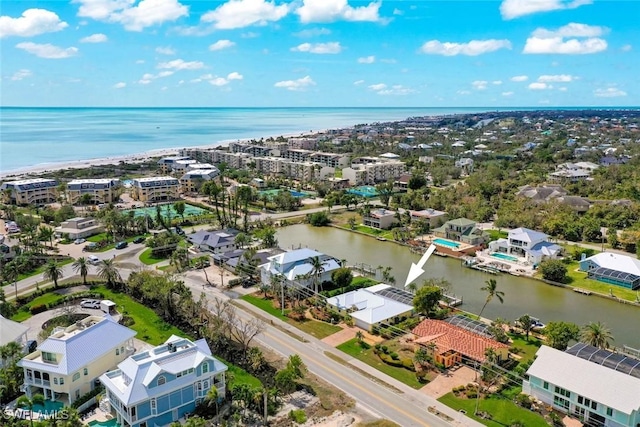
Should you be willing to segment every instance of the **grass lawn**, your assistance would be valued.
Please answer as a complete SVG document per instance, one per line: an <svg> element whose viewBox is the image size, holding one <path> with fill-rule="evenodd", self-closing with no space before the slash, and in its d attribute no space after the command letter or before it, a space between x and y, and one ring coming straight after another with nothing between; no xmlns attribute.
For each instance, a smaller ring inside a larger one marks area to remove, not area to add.
<svg viewBox="0 0 640 427"><path fill-rule="evenodd" d="M256 377L250 374L242 368L224 360L219 359L228 366L228 373L230 373L234 376L233 383L234 385L247 384L252 387L256 388L260 388L263 386L260 380Z"/></svg>
<svg viewBox="0 0 640 427"><path fill-rule="evenodd" d="M240 298L244 300L277 318L283 321L288 322L289 318L281 313L281 310L274 307L272 303L272 300L264 299L261 297L257 297L253 295L246 295ZM285 310L285 314L289 311Z"/></svg>
<svg viewBox="0 0 640 427"><path fill-rule="evenodd" d="M159 262L160 262L165 260L169 258L154 258L152 255L152 248L147 248L140 256L139 258L142 263L146 265L152 265Z"/></svg>
<svg viewBox="0 0 640 427"><path fill-rule="evenodd" d="M336 347L336 348L365 363L373 367L395 379L413 388L418 389L424 386L425 384L418 381L415 373L404 368L391 366L381 361L378 356L374 354L372 346L369 350L362 349L355 338L354 338Z"/></svg>
<svg viewBox="0 0 640 427"><path fill-rule="evenodd" d="M92 242L97 243L107 238L108 237L107 233L99 233L99 234L88 237L85 239L89 242Z"/></svg>
<svg viewBox="0 0 640 427"><path fill-rule="evenodd" d="M515 334L508 334L513 341L512 346L517 348L519 350L518 355L522 357L522 362L529 360L533 360L535 354L542 344L542 343L539 339L534 337L530 333L529 337L529 341L527 341L525 335Z"/></svg>
<svg viewBox="0 0 640 427"><path fill-rule="evenodd" d="M162 320L153 310L133 300L127 294L113 292L102 285L91 290L103 294L105 298L111 300L116 303L118 311L123 314L133 318L134 324L129 327L138 333L137 338L154 345L158 345L162 343L173 334L182 336L186 336L186 334Z"/></svg>
<svg viewBox="0 0 640 427"><path fill-rule="evenodd" d="M363 225L356 225L354 229L355 230L372 236L385 238L393 241L393 233L388 230L383 230Z"/></svg>
<svg viewBox="0 0 640 427"><path fill-rule="evenodd" d="M44 270L46 266L46 264L45 264L30 272L26 273L22 273L19 275L17 280L19 281L39 274L42 275ZM64 260L57 263L60 267L71 263L74 262L74 258L70 258ZM43 280L45 280L44 277Z"/></svg>
<svg viewBox="0 0 640 427"><path fill-rule="evenodd" d="M548 424L542 416L520 407L511 401L503 398L495 397L491 397L480 400L478 410L484 412L491 414L493 420L485 420L474 416L476 399L457 398L453 393L449 393L437 399L442 403L456 410L464 409L467 416L487 426L494 427L501 427L508 426L517 421L528 427L548 427Z"/></svg>
<svg viewBox="0 0 640 427"><path fill-rule="evenodd" d="M587 278L587 273L578 271L579 265L578 261L573 261L569 264L567 264L567 275L570 279L567 283L569 287L573 287L590 290L591 291L606 295L612 295L621 299L632 301L636 301L637 299L636 291L618 286L593 280Z"/></svg>
<svg viewBox="0 0 640 427"><path fill-rule="evenodd" d="M492 229L490 230L486 230L490 237L490 240L493 241L497 240L501 238L506 238L508 237L508 233L509 232Z"/></svg>

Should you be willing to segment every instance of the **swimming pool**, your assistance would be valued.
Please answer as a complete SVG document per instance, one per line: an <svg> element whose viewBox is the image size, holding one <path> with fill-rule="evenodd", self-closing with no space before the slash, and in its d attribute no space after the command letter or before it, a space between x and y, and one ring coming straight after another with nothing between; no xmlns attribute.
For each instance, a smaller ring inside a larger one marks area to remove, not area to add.
<svg viewBox="0 0 640 427"><path fill-rule="evenodd" d="M265 190L258 192L258 194L263 195L265 195L271 199L279 194L279 193L284 190L276 189L273 189L269 190ZM291 190L288 190L291 195L296 198L305 198L310 197L310 194L293 190L289 189Z"/></svg>
<svg viewBox="0 0 640 427"><path fill-rule="evenodd" d="M434 244L443 246L456 249L459 248L460 244L456 242L445 239L437 238L433 240Z"/></svg>
<svg viewBox="0 0 640 427"><path fill-rule="evenodd" d="M135 217L143 216L147 215L151 217L151 218L155 218L156 214L156 207L151 207L139 208L123 211L126 212L133 211ZM206 214L210 212L199 207L188 204L185 204L185 209L184 214L185 218L191 216L196 216ZM168 217L167 216L167 210L168 208L172 219L173 218L180 218L180 216L175 210L173 204L167 204L165 205L161 205L161 213L164 218Z"/></svg>
<svg viewBox="0 0 640 427"><path fill-rule="evenodd" d="M500 259L505 260L512 262L517 262L519 258L505 254L504 253L494 252L495 253L491 253L490 256Z"/></svg>
<svg viewBox="0 0 640 427"><path fill-rule="evenodd" d="M94 427L114 427L119 426L119 425L116 418L106 421L92 421L88 423L89 426Z"/></svg>
<svg viewBox="0 0 640 427"><path fill-rule="evenodd" d="M368 198L377 196L379 194L376 188L372 186L361 186L350 189L346 191L351 194L355 194L355 195Z"/></svg>

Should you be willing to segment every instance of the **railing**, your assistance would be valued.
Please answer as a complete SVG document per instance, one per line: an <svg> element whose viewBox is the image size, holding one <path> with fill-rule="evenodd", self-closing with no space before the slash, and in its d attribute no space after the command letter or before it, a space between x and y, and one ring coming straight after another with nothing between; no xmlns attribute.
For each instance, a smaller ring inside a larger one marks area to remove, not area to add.
<svg viewBox="0 0 640 427"><path fill-rule="evenodd" d="M50 385L50 380L46 380L35 378L31 378L27 377L25 381L25 384L36 385L49 387Z"/></svg>

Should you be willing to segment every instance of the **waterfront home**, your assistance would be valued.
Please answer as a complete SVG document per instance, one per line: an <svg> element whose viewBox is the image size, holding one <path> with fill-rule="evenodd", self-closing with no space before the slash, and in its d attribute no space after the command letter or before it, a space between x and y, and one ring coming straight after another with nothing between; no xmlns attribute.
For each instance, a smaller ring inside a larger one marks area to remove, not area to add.
<svg viewBox="0 0 640 427"><path fill-rule="evenodd" d="M178 179L168 176L161 177L155 177L137 178L132 181L132 199L147 202L153 202L173 200L177 199L179 197L180 187L180 183Z"/></svg>
<svg viewBox="0 0 640 427"><path fill-rule="evenodd" d="M326 303L340 311L351 316L354 320L354 325L366 331L371 332L373 327L385 323L395 323L401 318L405 318L413 315L412 294L406 291L394 288L386 284L379 284L367 288L359 289L335 296L327 299ZM392 289L391 293L388 289Z"/></svg>
<svg viewBox="0 0 640 427"><path fill-rule="evenodd" d="M448 220L448 216L447 212L437 210L429 208L424 210L416 211L410 211L411 219L413 221L417 221L421 220L426 221L429 225L431 229L435 228L442 225Z"/></svg>
<svg viewBox="0 0 640 427"><path fill-rule="evenodd" d="M210 231L201 230L186 236L187 240L199 250L205 252L216 254L224 253L236 249L235 237L239 234L239 231L234 229L229 228L224 230Z"/></svg>
<svg viewBox="0 0 640 427"><path fill-rule="evenodd" d="M91 218L76 217L63 222L57 227L54 230L57 237L67 236L67 238L73 240L81 238L84 238L98 234L104 231L103 225L99 223L97 219Z"/></svg>
<svg viewBox="0 0 640 427"><path fill-rule="evenodd" d="M523 381L523 392L553 408L581 419L586 425L593 426L622 427L637 427L640 423L640 360L618 353L596 348L583 343L577 343L565 352L544 345L537 350L535 359Z"/></svg>
<svg viewBox="0 0 640 427"><path fill-rule="evenodd" d="M379 229L387 229L391 228L393 224L398 222L396 219L396 212L382 208L379 209L371 210L368 215L364 214L363 217L363 225Z"/></svg>
<svg viewBox="0 0 640 427"><path fill-rule="evenodd" d="M41 394L48 400L59 401L68 406L81 396L93 390L100 375L113 368L134 352L133 339L137 332L117 323L110 315L104 317L90 316L66 328L56 328L51 335L38 346L36 351L27 355L18 362L18 366L23 367L25 391L29 398L36 394Z"/></svg>
<svg viewBox="0 0 640 427"><path fill-rule="evenodd" d="M95 204L100 204L109 203L117 201L120 195L120 180L107 178L105 179L76 179L67 183L67 200L72 204L77 204L81 202L84 195L88 194L90 203Z"/></svg>
<svg viewBox="0 0 640 427"><path fill-rule="evenodd" d="M318 280L319 283L330 281L332 272L341 267L339 262L334 258L328 255L306 248L301 249L293 250L269 257L267 262L259 266L261 274L261 282L266 285L270 285L272 276L278 276L283 277L289 281L296 281L307 286L314 282L314 269L310 259L318 257L322 263L322 272L319 273Z"/></svg>
<svg viewBox="0 0 640 427"><path fill-rule="evenodd" d="M562 253L562 247L549 241L549 237L547 234L525 228L519 228L509 231L507 239L501 238L495 241L490 242L488 246L491 252L502 253L515 256L521 258L532 264L538 264L545 259L556 259L560 257Z"/></svg>
<svg viewBox="0 0 640 427"><path fill-rule="evenodd" d="M433 230L434 235L475 246L481 245L489 241L489 235L476 227L476 222L465 218L457 218L459 219L450 220L446 222L440 227Z"/></svg>
<svg viewBox="0 0 640 427"><path fill-rule="evenodd" d="M416 337L413 342L426 349L429 354L434 358L435 362L443 365L447 368L459 363L483 363L486 359L486 352L490 347L494 351L498 362L508 359L509 346L482 335L442 320L426 319L416 326L412 332Z"/></svg>
<svg viewBox="0 0 640 427"><path fill-rule="evenodd" d="M214 180L219 174L217 167L212 169L199 169L189 170L181 176L180 181L181 189L183 193L193 194L197 194L204 183Z"/></svg>
<svg viewBox="0 0 640 427"><path fill-rule="evenodd" d="M581 271L587 272L588 278L602 282L631 289L636 289L640 288L640 260L626 255L609 252L603 252L581 260L579 263Z"/></svg>
<svg viewBox="0 0 640 427"><path fill-rule="evenodd" d="M106 390L106 396L119 425L123 426L140 427L166 426L190 414L206 397L211 387L217 389L219 399L224 399L226 390L225 377L227 366L212 355L210 348L204 339L193 342L187 339L172 335L165 343L150 350L133 355L118 364L118 369L103 374L100 379Z"/></svg>
<svg viewBox="0 0 640 427"><path fill-rule="evenodd" d="M57 199L58 193L57 189L58 185L58 181L51 179L37 178L5 182L0 185L0 190L9 196L7 202L19 205L40 205L48 203L54 203Z"/></svg>

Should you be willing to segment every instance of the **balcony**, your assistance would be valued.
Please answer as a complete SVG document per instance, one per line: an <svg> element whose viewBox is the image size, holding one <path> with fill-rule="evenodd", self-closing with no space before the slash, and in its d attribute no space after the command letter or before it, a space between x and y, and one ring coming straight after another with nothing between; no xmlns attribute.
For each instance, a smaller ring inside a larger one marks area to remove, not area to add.
<svg viewBox="0 0 640 427"><path fill-rule="evenodd" d="M26 377L24 383L26 385L31 385L43 387L50 387L50 380L45 380L38 378L30 377Z"/></svg>

